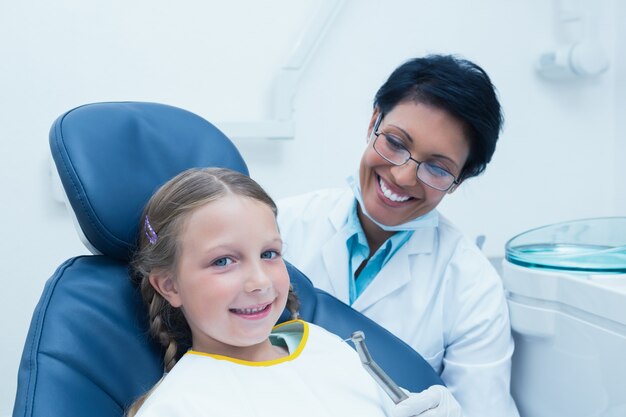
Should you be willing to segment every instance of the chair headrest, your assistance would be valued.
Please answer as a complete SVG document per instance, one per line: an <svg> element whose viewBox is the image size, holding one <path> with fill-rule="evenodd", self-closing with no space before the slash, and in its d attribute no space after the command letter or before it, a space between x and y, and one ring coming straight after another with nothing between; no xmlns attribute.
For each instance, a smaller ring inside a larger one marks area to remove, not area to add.
<svg viewBox="0 0 626 417"><path fill-rule="evenodd" d="M50 132L50 147L58 173L79 226L90 245L102 254L124 261L128 260L134 246L141 213L145 204L156 189L178 173L193 167L220 167L233 169L248 175L248 169L239 152L230 140L212 124L189 111L162 104L138 102L109 102L84 105L66 112L55 121Z"/></svg>

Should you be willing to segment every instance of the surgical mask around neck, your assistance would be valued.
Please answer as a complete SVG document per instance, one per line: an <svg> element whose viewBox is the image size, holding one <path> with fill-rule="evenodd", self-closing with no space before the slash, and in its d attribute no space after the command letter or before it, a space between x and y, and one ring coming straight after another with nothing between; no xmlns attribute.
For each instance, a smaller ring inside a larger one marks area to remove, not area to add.
<svg viewBox="0 0 626 417"><path fill-rule="evenodd" d="M412 231L420 228L433 227L437 227L439 218L438 213L434 210L432 210L426 214L409 221L405 223L393 226L384 225L376 220L368 213L364 204L361 190L360 179L358 171L356 175L350 175L347 180L364 215L365 215L380 228L385 231L395 232L400 231Z"/></svg>

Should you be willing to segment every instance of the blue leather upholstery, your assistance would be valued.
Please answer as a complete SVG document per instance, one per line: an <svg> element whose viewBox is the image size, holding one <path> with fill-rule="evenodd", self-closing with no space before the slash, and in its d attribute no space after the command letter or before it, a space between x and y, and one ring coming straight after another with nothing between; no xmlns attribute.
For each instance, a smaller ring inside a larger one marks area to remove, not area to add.
<svg viewBox="0 0 626 417"><path fill-rule="evenodd" d="M162 350L148 337L146 314L138 292L130 282L127 263L137 231L141 210L151 193L168 179L187 168L205 166L221 166L248 173L245 163L232 143L215 127L200 117L181 109L160 104L127 102L123 103L97 103L70 110L55 121L50 134L51 150L62 182L81 229L89 242L101 255L81 256L65 261L48 281L33 316L19 370L17 395L12 417L40 416L53 417L83 416L98 417L122 416L127 405L156 382L162 372ZM418 391L441 381L427 363L412 349L378 325L326 293L313 287L308 279L292 266L288 265L290 276L301 300L302 319L321 325L345 338L357 329L365 332L369 349L375 359L399 384L413 391Z"/></svg>
<svg viewBox="0 0 626 417"><path fill-rule="evenodd" d="M218 166L233 169L248 174L247 166L231 141L209 122L190 112L162 104L129 102L125 103L102 103L83 106L67 112L56 120L50 131L50 143L52 155L71 206L86 238L100 253L122 260L127 260L135 238L141 210L153 192L162 184L183 170L193 167Z"/></svg>

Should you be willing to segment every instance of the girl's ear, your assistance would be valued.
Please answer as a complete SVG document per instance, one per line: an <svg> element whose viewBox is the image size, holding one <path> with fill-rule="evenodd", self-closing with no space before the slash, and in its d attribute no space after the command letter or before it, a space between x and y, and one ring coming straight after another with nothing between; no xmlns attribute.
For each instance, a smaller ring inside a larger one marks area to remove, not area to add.
<svg viewBox="0 0 626 417"><path fill-rule="evenodd" d="M178 291L177 284L171 273L163 271L158 272L152 272L149 276L149 281L153 288L169 302L172 307L177 308L182 306L182 301Z"/></svg>

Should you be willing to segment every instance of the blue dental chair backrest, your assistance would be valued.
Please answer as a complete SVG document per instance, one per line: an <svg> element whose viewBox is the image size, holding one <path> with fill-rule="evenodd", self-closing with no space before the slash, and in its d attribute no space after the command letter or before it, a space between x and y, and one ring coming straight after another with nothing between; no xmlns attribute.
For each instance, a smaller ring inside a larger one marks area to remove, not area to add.
<svg viewBox="0 0 626 417"><path fill-rule="evenodd" d="M247 167L234 145L216 128L204 119L182 109L155 103L120 102L90 104L68 111L56 120L50 131L51 152L68 199L87 244L100 255L74 257L62 264L48 281L33 316L20 365L13 417L37 416L56 417L84 416L97 417L120 417L133 400L152 386L162 375L162 350L147 335L147 315L138 292L129 279L128 262L136 235L143 206L158 187L179 172L192 167L218 166L234 169L247 174ZM364 330L371 355L400 385L417 392L441 381L429 365L407 345L367 318L326 293L313 287L308 279L293 266L288 265L290 277L301 300L301 317L346 338L355 330Z"/></svg>

